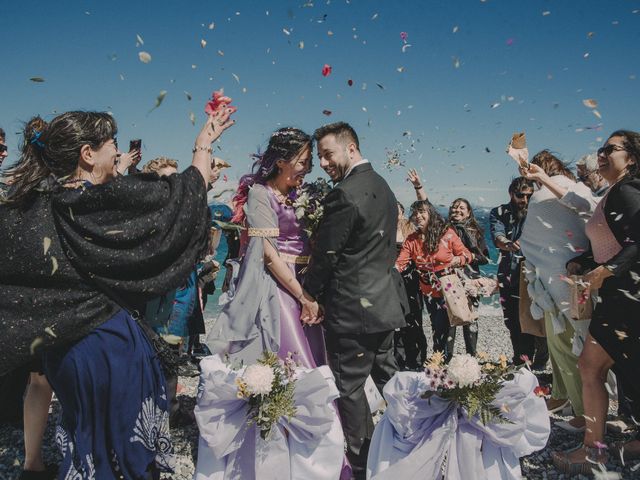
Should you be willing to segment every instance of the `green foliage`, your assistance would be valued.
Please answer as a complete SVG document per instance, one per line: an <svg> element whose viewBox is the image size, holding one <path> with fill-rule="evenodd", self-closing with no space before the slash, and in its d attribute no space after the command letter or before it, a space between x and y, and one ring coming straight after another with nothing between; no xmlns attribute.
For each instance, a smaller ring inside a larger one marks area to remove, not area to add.
<svg viewBox="0 0 640 480"><path fill-rule="evenodd" d="M255 422L260 430L261 437L266 440L271 434L273 425L282 417L292 418L297 413L294 405L295 383L293 379L293 366L285 361L283 365L275 353L265 351L262 358L257 362L271 368L274 373L274 378L270 393L265 395L252 395L248 397L249 410L248 415L248 421L249 425Z"/></svg>

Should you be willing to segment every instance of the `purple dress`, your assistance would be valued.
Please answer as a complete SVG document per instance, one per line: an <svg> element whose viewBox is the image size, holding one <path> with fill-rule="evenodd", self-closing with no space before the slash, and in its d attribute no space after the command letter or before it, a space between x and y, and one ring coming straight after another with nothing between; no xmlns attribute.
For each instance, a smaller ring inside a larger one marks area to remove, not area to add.
<svg viewBox="0 0 640 480"><path fill-rule="evenodd" d="M285 358L289 352L293 353L295 361L305 367L312 368L327 364L323 332L321 325L303 326L300 320L301 306L288 290L278 283L278 294L280 302L280 346L278 354L280 358ZM303 275L308 263L310 248L307 236L296 216L294 208L280 203L271 188L267 186L270 204L278 218L279 235L276 239L276 245L281 258L285 261L300 283L302 283Z"/></svg>

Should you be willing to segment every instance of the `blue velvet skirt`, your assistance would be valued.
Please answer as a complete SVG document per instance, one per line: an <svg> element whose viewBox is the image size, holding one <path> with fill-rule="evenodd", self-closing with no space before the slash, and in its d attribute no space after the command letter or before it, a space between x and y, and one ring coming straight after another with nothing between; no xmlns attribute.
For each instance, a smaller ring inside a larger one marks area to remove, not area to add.
<svg viewBox="0 0 640 480"><path fill-rule="evenodd" d="M44 357L44 371L62 407L62 417L56 433L56 441L63 455L59 479L145 479L158 477L160 471L171 471L173 447L170 441L165 381L160 364L148 339L127 312L121 311L65 351L48 352Z"/></svg>

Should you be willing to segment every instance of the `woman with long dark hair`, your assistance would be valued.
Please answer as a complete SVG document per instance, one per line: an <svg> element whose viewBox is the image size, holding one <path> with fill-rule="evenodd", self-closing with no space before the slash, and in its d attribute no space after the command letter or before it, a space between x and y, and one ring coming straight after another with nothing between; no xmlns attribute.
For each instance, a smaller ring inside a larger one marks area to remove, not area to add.
<svg viewBox="0 0 640 480"><path fill-rule="evenodd" d="M158 478L160 470L171 470L172 445L169 437L165 379L154 348L132 315L136 306L132 299L155 297L181 284L205 248L208 229L205 179L209 178L211 145L232 123L229 109L222 109L210 117L196 139L192 166L181 174L161 178L154 174L115 178L119 153L116 141L117 122L107 113L73 111L61 114L37 130L24 130L25 147L16 168L10 171L11 185L0 209L0 241L5 253L0 276L0 323L11 339L0 352L0 375L38 357L42 360L43 370L62 407L62 420L56 438L62 450L61 478Z"/></svg>
<svg viewBox="0 0 640 480"><path fill-rule="evenodd" d="M456 327L450 327L449 320L440 286L439 277L450 273L456 268L464 267L473 261L473 254L465 247L455 231L437 211L433 205L427 200L418 200L411 205L411 217L415 219L417 231L406 238L396 262L396 267L400 272L404 271L410 261L414 262L420 277L420 286L431 321L433 332L434 351L441 351L448 361L452 356L454 344L450 339L451 331Z"/></svg>
<svg viewBox="0 0 640 480"><path fill-rule="evenodd" d="M484 231L477 221L473 212L471 205L467 199L463 198L456 198L451 204L449 210L449 223L455 230L464 245L474 256L473 261L464 267L464 274L470 281L477 280L481 278L479 266L488 264L489 251L484 238ZM470 324L462 326L466 352L471 355L475 356L478 336L478 325L476 321ZM453 327L450 334L452 343L455 342L455 337L457 328ZM475 304L479 303L476 296L472 300Z"/></svg>
<svg viewBox="0 0 640 480"><path fill-rule="evenodd" d="M598 153L599 172L611 186L585 226L590 245L590 249L567 263L568 274L585 274L584 280L589 283L591 290L597 290L600 300L596 303L585 344L578 362L581 379L586 424L583 445L569 452L556 452L553 456L554 462L565 474L590 473L594 462L606 462L606 451L602 449L608 405L608 397L605 386L608 371L612 368L624 383L624 391L631 401L634 416L640 419L640 389L637 382L637 371L640 360L640 297L638 279L640 270L640 133L620 129L612 133ZM626 461L640 458L640 434L633 440L612 445L612 451Z"/></svg>
<svg viewBox="0 0 640 480"><path fill-rule="evenodd" d="M276 351L284 359L289 352L294 353L294 359L307 368L313 368L326 363L323 336L320 325L313 325L303 328L300 322L301 309L311 308L318 315L317 303L308 299L302 287L302 276L309 259L309 240L301 222L296 216L293 205L297 192L312 167L312 137L297 128L285 127L273 133L263 154L258 154L251 173L243 176L233 200L235 213L232 221L245 226L241 239L241 263L235 266L236 276L227 295L231 299L224 307L206 341L213 352L228 353L250 363L260 357L264 350ZM254 321L257 317L269 318L259 324Z"/></svg>

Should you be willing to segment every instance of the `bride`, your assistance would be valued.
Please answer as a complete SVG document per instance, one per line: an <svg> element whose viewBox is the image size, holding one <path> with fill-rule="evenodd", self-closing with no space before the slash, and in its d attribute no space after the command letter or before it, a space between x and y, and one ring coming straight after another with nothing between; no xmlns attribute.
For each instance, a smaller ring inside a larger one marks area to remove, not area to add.
<svg viewBox="0 0 640 480"><path fill-rule="evenodd" d="M319 324L302 326L300 319L302 308L311 313L312 321L318 316L318 304L308 300L302 287L302 275L309 261L309 240L295 214L293 203L296 191L312 167L312 138L297 128L285 127L273 133L265 152L257 157L252 173L242 177L234 201L235 211L233 221L244 226L240 250L241 264L233 264L234 276L227 297L227 302L207 338L207 343L213 353L227 354L234 360L242 360L246 365L255 362L265 350L276 352L282 360L291 352L294 361L307 369L326 364L326 359L323 332Z"/></svg>

